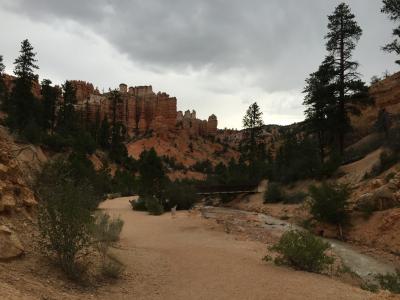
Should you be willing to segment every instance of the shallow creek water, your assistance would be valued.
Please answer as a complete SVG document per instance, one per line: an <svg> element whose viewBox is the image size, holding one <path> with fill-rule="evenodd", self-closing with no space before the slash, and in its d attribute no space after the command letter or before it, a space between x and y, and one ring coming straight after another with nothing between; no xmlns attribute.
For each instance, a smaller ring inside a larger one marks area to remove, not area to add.
<svg viewBox="0 0 400 300"><path fill-rule="evenodd" d="M375 274L383 274L395 272L395 267L392 265L378 260L370 256L361 253L349 244L335 240L322 238L331 245L332 249L338 257L340 257L344 264L365 280L373 280ZM244 211L227 208L217 207L210 207L208 206L201 209L203 217L212 219L216 219L225 215L231 218L244 219L244 218L255 219L257 220L259 225L273 235L280 237L285 232L291 229L303 230L301 227L265 214Z"/></svg>

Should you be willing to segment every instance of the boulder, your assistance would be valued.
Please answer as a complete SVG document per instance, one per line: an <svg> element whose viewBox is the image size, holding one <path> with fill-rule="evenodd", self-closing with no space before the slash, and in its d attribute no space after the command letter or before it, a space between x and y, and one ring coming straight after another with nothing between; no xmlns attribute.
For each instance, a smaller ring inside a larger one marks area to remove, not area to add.
<svg viewBox="0 0 400 300"><path fill-rule="evenodd" d="M8 167L3 164L0 163L0 180L5 180L8 175L9 169Z"/></svg>
<svg viewBox="0 0 400 300"><path fill-rule="evenodd" d="M16 201L13 195L8 193L1 196L0 205L0 211L7 211L10 212L14 210L16 205ZM1 209L2 207L2 210Z"/></svg>
<svg viewBox="0 0 400 300"><path fill-rule="evenodd" d="M37 206L38 203L37 202L34 195L30 190L26 188L22 188L20 198L22 198L23 204L27 207L32 207Z"/></svg>
<svg viewBox="0 0 400 300"><path fill-rule="evenodd" d="M375 179L371 181L370 185L371 189L376 189L382 187L384 184L384 180L382 179Z"/></svg>
<svg viewBox="0 0 400 300"><path fill-rule="evenodd" d="M24 254L24 248L18 237L15 232L14 233L11 229L4 225L3 225L1 226L0 227L0 260L8 260L13 259L19 257Z"/></svg>

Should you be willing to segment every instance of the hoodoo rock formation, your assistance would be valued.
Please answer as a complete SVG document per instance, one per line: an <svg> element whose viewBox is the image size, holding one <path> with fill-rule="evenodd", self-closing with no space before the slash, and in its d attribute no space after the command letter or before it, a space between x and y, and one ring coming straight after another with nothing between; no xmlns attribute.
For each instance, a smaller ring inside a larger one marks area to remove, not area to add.
<svg viewBox="0 0 400 300"><path fill-rule="evenodd" d="M157 132L184 130L195 136L216 136L218 122L216 115L211 115L208 120L197 120L195 111L182 113L177 111L177 99L165 93L158 92L157 94L153 92L152 86L145 86L129 87L125 84L120 84L119 91L121 100L116 106L116 120L121 123L126 127L128 136L132 136L152 131ZM111 119L112 111L112 102L110 99L110 93L101 94L92 84L81 81L72 81L76 90L77 100L76 108L84 114L90 121L95 121L96 118L101 120L106 117Z"/></svg>

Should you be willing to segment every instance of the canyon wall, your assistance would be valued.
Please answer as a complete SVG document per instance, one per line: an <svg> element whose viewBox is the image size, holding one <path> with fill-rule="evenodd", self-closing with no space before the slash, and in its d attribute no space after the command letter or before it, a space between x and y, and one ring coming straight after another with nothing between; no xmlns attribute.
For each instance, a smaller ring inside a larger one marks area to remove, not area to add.
<svg viewBox="0 0 400 300"><path fill-rule="evenodd" d="M196 113L188 111L183 116L183 112L177 111L177 99L161 92L155 93L153 91L152 86L145 86L129 87L125 84L120 84L119 88L119 92L121 100L116 106L116 120L122 123L127 129L128 136L133 136L137 134L144 134L151 131L158 133L183 130L194 136L215 136L217 132L218 121L215 115L210 116L208 120L200 120L196 118ZM111 121L113 107L110 98L110 93L101 94L92 84L81 81L72 81L76 90L77 100L76 108L84 114L93 122L97 118L101 120L106 117Z"/></svg>

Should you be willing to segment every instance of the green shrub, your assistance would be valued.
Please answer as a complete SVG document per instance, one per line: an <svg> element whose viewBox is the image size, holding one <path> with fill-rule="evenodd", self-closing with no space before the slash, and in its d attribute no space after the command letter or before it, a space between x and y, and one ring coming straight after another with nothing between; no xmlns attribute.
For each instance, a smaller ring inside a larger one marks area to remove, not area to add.
<svg viewBox="0 0 400 300"><path fill-rule="evenodd" d="M298 193L288 194L285 195L283 203L286 204L298 204L303 203L307 196L307 194L303 192L296 192Z"/></svg>
<svg viewBox="0 0 400 300"><path fill-rule="evenodd" d="M326 255L325 252L331 248L329 244L314 236L311 233L303 231L292 230L284 233L279 242L270 249L274 250L280 254L274 261L278 264L288 265L297 269L317 273L322 271L329 265L333 264L334 260L333 258Z"/></svg>
<svg viewBox="0 0 400 300"><path fill-rule="evenodd" d="M61 135L57 134L53 134L55 135L45 135L43 138L42 142L46 148L47 148L52 151L59 152L64 151L67 147L71 145L72 142L66 138Z"/></svg>
<svg viewBox="0 0 400 300"><path fill-rule="evenodd" d="M100 252L104 253L107 251L102 251L103 249L107 250L110 245L118 240L124 224L124 221L118 217L119 218L112 218L106 213L101 212L96 215L94 223L92 229L92 235L95 241L98 245Z"/></svg>
<svg viewBox="0 0 400 300"><path fill-rule="evenodd" d="M377 293L379 290L379 285L369 282L363 282L360 286L361 289L374 293Z"/></svg>
<svg viewBox="0 0 400 300"><path fill-rule="evenodd" d="M159 201L159 200L154 197L149 196L145 198L145 202L146 208L150 215L154 215L156 216L161 215L164 213L164 209L162 205Z"/></svg>
<svg viewBox="0 0 400 300"><path fill-rule="evenodd" d="M268 185L268 188L265 194L264 203L278 203L283 201L284 199L284 194L282 190L281 191L281 186L277 183L270 182Z"/></svg>
<svg viewBox="0 0 400 300"><path fill-rule="evenodd" d="M147 211L146 202L144 198L143 197L139 197L139 199L135 200L130 200L130 204L131 204L133 210L140 211Z"/></svg>
<svg viewBox="0 0 400 300"><path fill-rule="evenodd" d="M335 185L323 183L320 187L314 186L309 187L309 191L311 198L310 204L311 208L311 214L319 221L337 225L341 225L345 223L348 216L346 210L348 206L348 201L350 193L349 188L344 185Z"/></svg>
<svg viewBox="0 0 400 300"><path fill-rule="evenodd" d="M76 260L76 256L80 252L88 249L90 242L90 228L93 221L88 203L95 195L92 186L84 182L74 182L67 176L65 160L58 160L45 166L36 183L36 194L40 201L38 217L38 223L41 236L41 245L48 255L56 257L63 271L70 277L78 280L81 273Z"/></svg>
<svg viewBox="0 0 400 300"><path fill-rule="evenodd" d="M105 262L102 264L101 269L103 275L110 278L115 279L119 278L121 275L125 268L123 264L113 259L109 258L107 258Z"/></svg>
<svg viewBox="0 0 400 300"><path fill-rule="evenodd" d="M392 172L388 174L385 176L385 181L388 182L393 179L396 175L396 173Z"/></svg>
<svg viewBox="0 0 400 300"><path fill-rule="evenodd" d="M165 210L169 210L176 205L178 210L186 210L191 208L197 200L196 190L192 182L188 181L176 181L174 182L170 182L166 188L164 196L168 201L165 200L164 207Z"/></svg>
<svg viewBox="0 0 400 300"><path fill-rule="evenodd" d="M129 171L125 170L117 170L113 179L112 180L112 191L119 194L124 197L133 195L138 189L137 186L137 182L135 177L133 173Z"/></svg>
<svg viewBox="0 0 400 300"><path fill-rule="evenodd" d="M385 275L380 274L376 276L382 289L384 289L396 294L400 294L400 270L396 270L396 272L391 274L389 273Z"/></svg>

